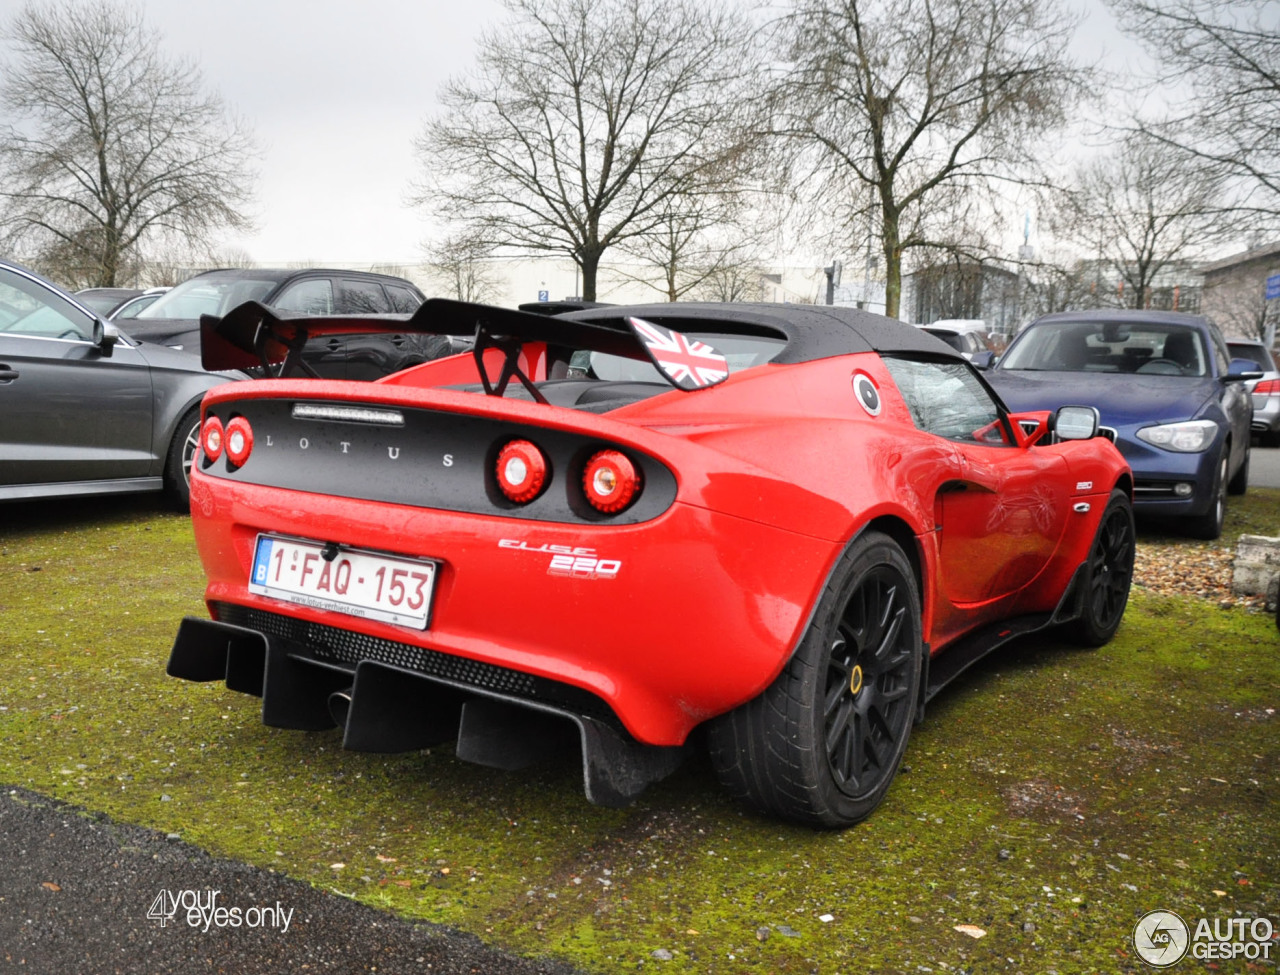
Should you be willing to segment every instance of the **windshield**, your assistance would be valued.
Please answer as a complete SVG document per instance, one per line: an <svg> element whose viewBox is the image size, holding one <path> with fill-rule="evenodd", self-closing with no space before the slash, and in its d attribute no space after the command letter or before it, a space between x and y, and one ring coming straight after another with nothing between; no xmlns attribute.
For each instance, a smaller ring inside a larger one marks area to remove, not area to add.
<svg viewBox="0 0 1280 975"><path fill-rule="evenodd" d="M197 319L203 314L222 316L235 307L249 300L261 300L276 287L277 282L269 280L254 280L235 275L202 275L184 282L161 296L151 305L136 316L139 320L160 319Z"/></svg>
<svg viewBox="0 0 1280 975"><path fill-rule="evenodd" d="M667 381L648 360L634 359L596 351L580 350L573 353L569 373L569 378L589 378L610 381L647 382L668 385ZM765 337L728 335L719 333L684 333L691 339L706 343L726 357L730 374L770 361L785 345L784 340Z"/></svg>
<svg viewBox="0 0 1280 975"><path fill-rule="evenodd" d="M1143 323L1106 322L1053 322L1031 326L1016 339L999 363L999 370L1120 373L1148 375L1203 376L1208 375L1208 358L1200 332L1184 326Z"/></svg>

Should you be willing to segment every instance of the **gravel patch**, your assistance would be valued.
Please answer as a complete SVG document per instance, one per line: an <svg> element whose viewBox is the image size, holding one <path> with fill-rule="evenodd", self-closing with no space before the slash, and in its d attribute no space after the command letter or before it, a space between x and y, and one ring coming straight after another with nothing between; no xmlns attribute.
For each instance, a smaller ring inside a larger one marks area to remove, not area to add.
<svg viewBox="0 0 1280 975"><path fill-rule="evenodd" d="M1149 591L1168 596L1194 596L1218 602L1223 608L1241 606L1261 609L1265 608L1265 596L1244 597L1233 594L1231 588L1234 547L1230 548L1186 542L1144 541L1139 537L1135 555L1134 584Z"/></svg>

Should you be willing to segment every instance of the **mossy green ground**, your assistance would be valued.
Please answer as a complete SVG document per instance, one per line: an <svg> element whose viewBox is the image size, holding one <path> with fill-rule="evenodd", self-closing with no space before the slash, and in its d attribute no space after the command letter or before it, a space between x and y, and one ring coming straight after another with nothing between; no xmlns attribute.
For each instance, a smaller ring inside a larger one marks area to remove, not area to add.
<svg viewBox="0 0 1280 975"><path fill-rule="evenodd" d="M653 969L675 972L1137 972L1128 940L1137 916L1161 907L1189 916L1280 915L1280 739L1280 636L1271 617L1202 601L1135 595L1117 639L1099 650L1083 652L1044 638L1027 640L972 671L933 703L884 806L863 824L844 832L811 832L759 818L725 798L704 761L693 762L624 811L601 810L585 803L575 762L515 775L459 763L446 748L392 757L343 752L336 732L307 734L264 728L251 697L166 678L163 666L180 616L202 613L202 578L186 518L163 513L150 501L112 499L0 508L0 780L180 836L214 853L271 868L403 915L448 924L520 952L555 955L590 970ZM1234 504L1231 528L1280 533L1280 492L1256 492ZM958 924L983 929L979 940L954 930Z"/></svg>

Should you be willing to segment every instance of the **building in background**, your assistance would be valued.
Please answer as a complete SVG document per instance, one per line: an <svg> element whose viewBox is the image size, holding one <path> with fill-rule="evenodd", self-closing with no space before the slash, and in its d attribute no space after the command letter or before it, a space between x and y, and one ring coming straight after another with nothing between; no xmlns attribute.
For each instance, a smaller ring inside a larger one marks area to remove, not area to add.
<svg viewBox="0 0 1280 975"><path fill-rule="evenodd" d="M1204 279L1202 313L1214 320L1226 335L1265 339L1269 346L1273 345L1276 322L1280 317L1280 261L1280 241L1241 252L1203 266L1199 269ZM1271 279L1270 293L1277 295L1268 300L1268 279Z"/></svg>

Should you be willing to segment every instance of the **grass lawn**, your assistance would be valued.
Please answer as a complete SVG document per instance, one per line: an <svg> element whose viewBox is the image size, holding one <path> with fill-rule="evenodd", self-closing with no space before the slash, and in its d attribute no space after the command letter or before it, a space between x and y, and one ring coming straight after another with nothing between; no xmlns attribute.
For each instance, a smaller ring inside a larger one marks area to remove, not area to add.
<svg viewBox="0 0 1280 975"><path fill-rule="evenodd" d="M624 811L587 805L575 761L523 773L503 773L457 762L446 748L391 757L343 752L337 732L303 733L264 728L251 697L167 678L162 670L180 617L202 613L202 578L186 518L163 513L150 500L100 500L0 507L5 523L0 551L0 780L180 836L218 855L235 857L412 917L448 924L515 951L554 954L593 972L642 968L672 972L1140 972L1128 940L1139 915L1163 907L1187 918L1280 915L1280 651L1272 617L1203 600L1136 593L1116 640L1102 649L1080 652L1048 638L1028 639L971 671L931 706L884 806L869 821L844 832L822 833L781 825L741 809L722 794L706 762L693 762ZM1256 491L1232 502L1228 530L1280 534L1280 491ZM977 938L954 929L960 924L986 932Z"/></svg>

